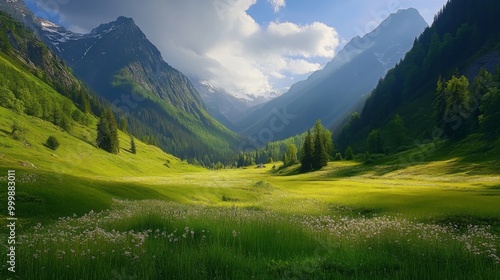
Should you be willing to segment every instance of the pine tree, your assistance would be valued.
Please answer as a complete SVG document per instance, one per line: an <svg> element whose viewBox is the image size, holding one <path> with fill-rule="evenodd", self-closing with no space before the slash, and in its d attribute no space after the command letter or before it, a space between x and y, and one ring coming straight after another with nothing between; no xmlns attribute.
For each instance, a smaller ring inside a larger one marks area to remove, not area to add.
<svg viewBox="0 0 500 280"><path fill-rule="evenodd" d="M320 120L318 120L315 125L314 142L313 161L312 165L313 169L318 170L327 165L328 164L329 156L326 150L323 136L323 132L324 128L321 124Z"/></svg>
<svg viewBox="0 0 500 280"><path fill-rule="evenodd" d="M119 154L119 147L118 130L117 126L116 121L112 112L111 109L106 109L101 115L99 122L97 126L97 138L96 140L98 147L108 152L115 154Z"/></svg>
<svg viewBox="0 0 500 280"><path fill-rule="evenodd" d="M302 148L300 162L301 160L301 171L303 172L307 172L312 170L313 166L313 145L312 136L309 128L308 130Z"/></svg>
<svg viewBox="0 0 500 280"><path fill-rule="evenodd" d="M136 154L137 150L136 152L136 147L135 142L133 137L131 137L131 146L130 151L131 149L132 154Z"/></svg>

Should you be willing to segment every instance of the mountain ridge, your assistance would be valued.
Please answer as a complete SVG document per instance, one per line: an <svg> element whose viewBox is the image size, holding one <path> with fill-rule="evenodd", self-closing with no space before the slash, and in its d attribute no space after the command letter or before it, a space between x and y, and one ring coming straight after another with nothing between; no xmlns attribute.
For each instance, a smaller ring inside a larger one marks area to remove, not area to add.
<svg viewBox="0 0 500 280"><path fill-rule="evenodd" d="M493 73L500 62L499 52L500 32L494 26L500 24L496 12L499 8L499 4L495 1L483 0L474 1L460 0L451 0L438 14L432 26L426 29L415 41L412 48L406 55L404 59L381 80L366 103L360 115L350 121L342 130L338 138L339 145L344 148L350 145L354 148L360 150L367 150L367 139L369 134L374 131L382 132L387 129L394 118L404 119L404 124L407 131L407 136L417 142L433 141L437 138L457 137L452 133L448 135L439 124L436 108L436 95L438 80L446 80L463 76L466 83L472 87L466 91L473 92L475 76L479 73L481 68ZM471 132L479 132L480 121L477 114L483 102L484 96L474 95L466 97L475 100L476 105L467 106L468 114L460 117L460 125L455 129L466 135Z"/></svg>
<svg viewBox="0 0 500 280"><path fill-rule="evenodd" d="M208 113L199 94L186 76L165 62L160 52L148 39L131 18L119 17L114 21L99 25L86 35L72 32L47 20L38 19L21 1L13 3L2 0L0 8L7 11L16 18L20 19L60 57L72 68L75 75L112 104L117 118L124 120L129 132L147 143L157 145L165 151L183 159L196 160L207 164L226 159L240 140L238 136L218 122Z"/></svg>
<svg viewBox="0 0 500 280"><path fill-rule="evenodd" d="M257 134L268 126L273 117L273 110L279 109L288 111L292 115L296 116L284 130L274 132L274 141L301 133L314 124L315 120L321 119L325 126L330 126L335 122L341 120L361 99L363 95L367 95L376 85L379 79L383 77L389 68L397 63L411 47L414 40L428 25L415 8L399 11L391 15L373 31L362 37L356 37L351 40L338 55L321 70L314 73L307 79L293 85L288 92L266 104L245 117L238 125L242 134L250 136ZM363 83L359 82L359 78L363 78ZM398 43L401 47L395 48Z"/></svg>

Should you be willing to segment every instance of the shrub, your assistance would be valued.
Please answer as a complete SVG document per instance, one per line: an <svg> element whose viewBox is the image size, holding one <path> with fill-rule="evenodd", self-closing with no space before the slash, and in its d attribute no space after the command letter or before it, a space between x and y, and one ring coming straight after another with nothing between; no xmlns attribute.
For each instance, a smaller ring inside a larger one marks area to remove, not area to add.
<svg viewBox="0 0 500 280"><path fill-rule="evenodd" d="M15 122L14 122L11 128L12 128L11 134L14 139L20 141L24 141L25 135L28 131L28 129L20 125L19 123Z"/></svg>
<svg viewBox="0 0 500 280"><path fill-rule="evenodd" d="M348 160L352 160L354 159L354 155L353 150L351 146L350 146L346 149L345 154L345 159Z"/></svg>
<svg viewBox="0 0 500 280"><path fill-rule="evenodd" d="M51 149L55 151L60 145L59 141L53 136L49 136L46 142L46 146Z"/></svg>
<svg viewBox="0 0 500 280"><path fill-rule="evenodd" d="M341 154L342 153L336 153L336 154L334 158L335 161L339 161L343 160L343 158Z"/></svg>

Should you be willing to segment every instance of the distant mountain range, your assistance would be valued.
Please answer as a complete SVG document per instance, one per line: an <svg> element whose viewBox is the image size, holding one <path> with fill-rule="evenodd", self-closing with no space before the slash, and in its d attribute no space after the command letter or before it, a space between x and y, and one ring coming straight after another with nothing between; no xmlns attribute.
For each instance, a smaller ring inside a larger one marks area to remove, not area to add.
<svg viewBox="0 0 500 280"><path fill-rule="evenodd" d="M194 77L190 77L191 81L200 95L206 106L209 113L220 122L225 125L225 126L234 130L238 128L234 125L246 114L256 109L260 105L265 103L279 96L279 94L274 94L270 93L265 96L243 95L239 97L233 95L220 88L215 87L207 81Z"/></svg>
<svg viewBox="0 0 500 280"><path fill-rule="evenodd" d="M322 69L314 73L306 80L293 85L288 92L244 116L235 126L245 135L258 137L259 133L269 130L277 111L288 114L289 118L285 127L272 131L273 140L280 140L303 132L314 125L316 119L321 119L324 125L328 127L343 120L345 116L365 99L383 76L402 59L408 50L410 50L416 37L423 32L428 25L416 9L412 9L398 11L393 14L370 33L362 37L354 37L335 58Z"/></svg>

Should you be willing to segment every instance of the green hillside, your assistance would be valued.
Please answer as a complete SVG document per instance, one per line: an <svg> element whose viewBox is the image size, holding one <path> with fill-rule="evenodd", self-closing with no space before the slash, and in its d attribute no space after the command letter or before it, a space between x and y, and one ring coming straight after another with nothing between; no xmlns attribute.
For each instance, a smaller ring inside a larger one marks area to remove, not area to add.
<svg viewBox="0 0 500 280"><path fill-rule="evenodd" d="M462 125L461 129L468 129L465 134L483 132L479 128L478 117L481 113L480 103L489 101L477 96L473 84L482 67L494 75L500 59L498 55L500 38L500 31L495 27L500 24L496 11L500 9L498 1L483 0L479 1L455 0L449 2L437 16L433 25L429 28L415 41L412 49L396 67L388 72L385 78L381 80L366 103L359 118L355 116L338 136L338 142L343 149L350 145L361 151L369 151L368 142L369 135L373 130L388 134L394 134L394 121L397 115L401 118L404 124L404 129L399 131L406 135L402 140L403 145L395 145L388 143L384 152L394 152L396 146L414 145L415 141L419 143L430 141L434 138L453 138L457 135L443 127L435 120L442 117L435 110L437 81L441 77L445 82L463 75L468 79L469 85L467 100L471 102L463 105L467 114L461 112L461 116L444 116L451 118L460 117ZM384 139L389 143L395 139ZM444 128L444 133L438 130Z"/></svg>
<svg viewBox="0 0 500 280"><path fill-rule="evenodd" d="M121 151L118 155L110 154L96 147L95 142L97 132L95 128L96 118L91 118L89 126L75 125L70 134L50 123L34 117L25 115L24 116L10 110L0 107L0 131L3 166L22 167L29 167L54 173L93 178L101 176L110 177L156 176L183 171L189 171L204 170L188 164L171 155L165 153L155 146L145 144L137 140L135 141L137 153L133 155L130 151L130 137L122 132L119 133ZM47 139L51 135L55 136L60 142L59 148L54 151L44 145ZM21 140L14 139L11 133L14 122L24 129Z"/></svg>

